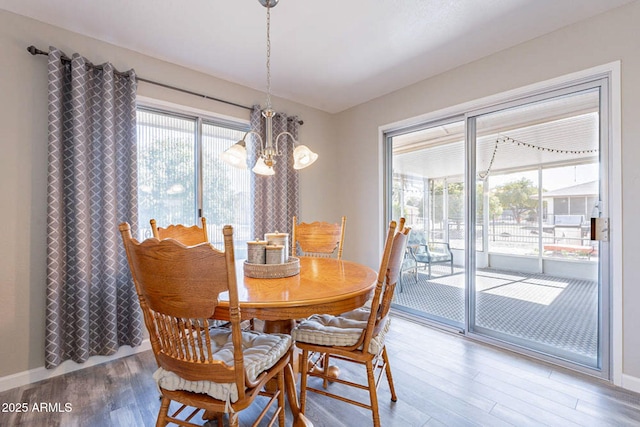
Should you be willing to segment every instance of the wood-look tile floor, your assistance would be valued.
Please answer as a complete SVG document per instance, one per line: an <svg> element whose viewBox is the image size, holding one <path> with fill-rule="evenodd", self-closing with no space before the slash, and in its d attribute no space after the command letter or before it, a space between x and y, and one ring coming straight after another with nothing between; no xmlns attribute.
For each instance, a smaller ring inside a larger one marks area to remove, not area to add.
<svg viewBox="0 0 640 427"><path fill-rule="evenodd" d="M379 389L380 414L383 426L562 426L640 426L640 395L613 386L606 382L533 360L399 318L394 318L387 342L398 399L395 403L391 402L388 387L384 378ZM5 410L12 403L27 403L27 412L0 412L0 427L26 426L33 427L72 426L91 427L114 426L154 426L159 405L158 394L151 376L156 366L151 351L139 354L0 393L0 403ZM308 394L307 415L317 427L356 427L372 425L370 413L366 410L315 394ZM341 376L364 378L364 369L359 366L341 365ZM241 426L249 425L257 413L253 407L241 414ZM366 399L367 395L357 390L347 390L345 394ZM47 404L49 411L33 411L33 405ZM287 425L291 425L291 417L287 414ZM340 384L331 384L330 388L337 389Z"/></svg>

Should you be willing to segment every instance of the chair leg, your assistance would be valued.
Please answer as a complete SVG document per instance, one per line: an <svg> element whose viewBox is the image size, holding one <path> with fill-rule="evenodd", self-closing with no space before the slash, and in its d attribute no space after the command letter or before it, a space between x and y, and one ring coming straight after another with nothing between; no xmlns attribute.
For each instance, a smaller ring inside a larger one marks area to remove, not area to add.
<svg viewBox="0 0 640 427"><path fill-rule="evenodd" d="M169 407L171 401L167 398L162 396L161 399L161 403L156 424L156 427L165 427L168 423L167 418Z"/></svg>
<svg viewBox="0 0 640 427"><path fill-rule="evenodd" d="M450 263L451 269L451 274L455 274L454 273L453 258Z"/></svg>
<svg viewBox="0 0 640 427"><path fill-rule="evenodd" d="M327 389L329 381L329 376L328 371L329 365L330 367L329 360L330 358L328 353L324 353L322 361L323 375L323 389Z"/></svg>
<svg viewBox="0 0 640 427"><path fill-rule="evenodd" d="M431 268L431 262L429 262L428 265L428 277L431 278L431 273L432 275Z"/></svg>
<svg viewBox="0 0 640 427"><path fill-rule="evenodd" d="M278 399L278 406L280 411L278 415L279 427L285 427L285 387L284 370L282 370L277 374L278 392L279 392Z"/></svg>
<svg viewBox="0 0 640 427"><path fill-rule="evenodd" d="M301 370L300 395L300 413L304 414L305 410L306 402L306 393L308 373L309 369L308 364L309 353L308 350L302 350L302 359L303 363L301 364L304 368Z"/></svg>
<svg viewBox="0 0 640 427"><path fill-rule="evenodd" d="M385 364L385 370L386 374L391 395L391 400L396 403L397 400L397 396L395 391L391 369L389 362L388 354L387 353L386 346L384 346L382 352L383 361Z"/></svg>
<svg viewBox="0 0 640 427"><path fill-rule="evenodd" d="M368 360L366 363L367 376L371 407L373 417L373 421L374 427L380 427L380 420L378 408L378 404L377 393L372 360Z"/></svg>
<svg viewBox="0 0 640 427"><path fill-rule="evenodd" d="M230 412L229 415L229 427L239 427L239 420L238 413L236 412Z"/></svg>

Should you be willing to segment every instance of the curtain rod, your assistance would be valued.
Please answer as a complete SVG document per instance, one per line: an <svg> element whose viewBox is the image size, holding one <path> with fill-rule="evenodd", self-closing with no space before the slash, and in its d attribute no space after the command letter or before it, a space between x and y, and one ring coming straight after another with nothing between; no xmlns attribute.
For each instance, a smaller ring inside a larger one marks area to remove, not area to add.
<svg viewBox="0 0 640 427"><path fill-rule="evenodd" d="M252 111L253 108L251 107L225 100L188 90L169 85L140 77L136 75L136 80L140 82L144 82L165 88L199 97L223 103ZM33 55L43 55L48 56L49 52L39 49L32 45L27 48L27 51ZM64 55L60 57L62 61L70 62L72 59ZM123 76L128 76L128 73L125 73L115 70L115 74ZM91 66L98 69L102 69L102 66L89 63ZM298 120L299 125L303 125L305 123L301 120ZM293 117L288 117L288 120L293 120Z"/></svg>
<svg viewBox="0 0 640 427"><path fill-rule="evenodd" d="M253 108L244 105L198 93L196 92L176 87L136 76L137 81L143 82L163 87L169 89L185 93L207 99L227 104L249 110ZM33 55L43 55L48 56L49 52L41 50L32 45L27 48L27 51ZM64 56L60 57L64 61L70 62L71 58ZM117 74L124 76L129 74L116 71ZM103 67L92 64L90 66L100 69Z"/></svg>

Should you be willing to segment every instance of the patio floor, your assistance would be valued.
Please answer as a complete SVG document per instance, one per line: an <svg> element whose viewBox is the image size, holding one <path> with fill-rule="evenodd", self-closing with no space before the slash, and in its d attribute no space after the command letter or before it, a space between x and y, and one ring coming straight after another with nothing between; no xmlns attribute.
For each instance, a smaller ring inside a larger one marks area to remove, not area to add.
<svg viewBox="0 0 640 427"><path fill-rule="evenodd" d="M507 334L522 342L533 341L554 354L594 366L597 360L598 328L598 282L555 277L544 274L530 274L489 269L478 270L476 285L478 290L477 299L476 326ZM417 282L412 274L404 273L402 289L398 286L395 293L393 303L428 315L448 319L462 325L464 321L464 270L456 267L452 275L448 266L433 266L431 280L425 272L419 272Z"/></svg>

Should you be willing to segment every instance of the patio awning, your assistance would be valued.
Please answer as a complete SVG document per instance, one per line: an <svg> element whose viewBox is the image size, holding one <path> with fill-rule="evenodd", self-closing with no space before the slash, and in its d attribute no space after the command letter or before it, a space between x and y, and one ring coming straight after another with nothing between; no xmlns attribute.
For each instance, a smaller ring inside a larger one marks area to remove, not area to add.
<svg viewBox="0 0 640 427"><path fill-rule="evenodd" d="M477 129L476 152L478 172L484 172L491 167L491 174L536 169L540 166L549 167L593 163L598 163L599 131L598 92L586 92L568 97L563 97L540 103L533 103L524 107L503 110L477 117ZM465 132L464 121L459 120L423 128L410 130L406 134L393 135L393 150L394 172L407 176L436 179L445 177L463 179L465 164Z"/></svg>

